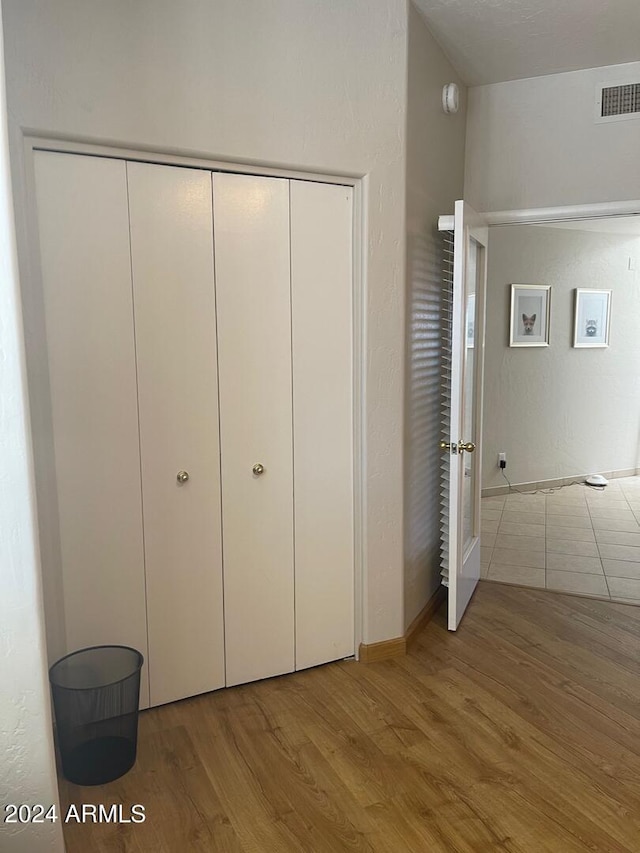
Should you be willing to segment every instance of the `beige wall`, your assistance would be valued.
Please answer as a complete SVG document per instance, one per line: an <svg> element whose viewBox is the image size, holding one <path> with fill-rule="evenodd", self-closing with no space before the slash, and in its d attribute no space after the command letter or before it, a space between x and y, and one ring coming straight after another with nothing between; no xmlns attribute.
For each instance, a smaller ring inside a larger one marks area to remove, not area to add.
<svg viewBox="0 0 640 853"><path fill-rule="evenodd" d="M483 453L483 487L506 485L497 467L497 452L507 452L507 475L513 484L635 468L640 460L640 272L629 271L629 258L634 258L640 270L640 237L543 227L520 225L490 228L486 341ZM551 284L550 346L546 348L509 348L510 287L512 283ZM604 349L573 349L574 288L612 289L610 348Z"/></svg>
<svg viewBox="0 0 640 853"><path fill-rule="evenodd" d="M623 200L640 199L640 171L637 164L637 152L640 147L640 120L625 120L601 124L594 121L596 86L601 83L610 84L640 80L640 62L545 76L477 87L470 89L466 150L465 197L476 209L484 211L511 210Z"/></svg>
<svg viewBox="0 0 640 853"><path fill-rule="evenodd" d="M365 316L367 351L365 368L366 424L364 636L368 643L400 635L403 629L403 464L405 277L405 155L407 60L407 0L372 3L367 0L174 0L5 0L8 85L14 174L18 212L22 213L24 189L21 172L19 127L70 138L329 173L365 176ZM43 530L43 548L55 548L55 534ZM39 459L39 470L46 470L46 446Z"/></svg>
<svg viewBox="0 0 640 853"><path fill-rule="evenodd" d="M409 5L407 144L407 353L405 435L405 626L409 625L439 585L439 432L440 332L439 317L442 269L437 221L438 215L452 213L454 201L462 196L466 107L466 92L461 81L433 38L417 10ZM441 106L442 87L449 82L458 82L461 88L461 108L457 115L444 115Z"/></svg>
<svg viewBox="0 0 640 853"><path fill-rule="evenodd" d="M7 139L4 69L0 20L0 398L0 655L2 684L0 690L0 849L5 853L61 853L64 849L60 822L5 824L5 804L58 804L46 667L38 550L35 529L35 500L24 372L24 357Z"/></svg>

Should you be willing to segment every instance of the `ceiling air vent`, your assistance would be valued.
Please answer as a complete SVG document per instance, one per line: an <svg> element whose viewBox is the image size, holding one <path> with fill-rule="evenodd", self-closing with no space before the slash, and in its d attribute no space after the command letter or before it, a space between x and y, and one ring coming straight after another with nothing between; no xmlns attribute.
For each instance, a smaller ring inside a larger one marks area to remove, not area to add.
<svg viewBox="0 0 640 853"><path fill-rule="evenodd" d="M615 85L599 85L596 94L596 121L601 122L640 118L640 83L634 82Z"/></svg>

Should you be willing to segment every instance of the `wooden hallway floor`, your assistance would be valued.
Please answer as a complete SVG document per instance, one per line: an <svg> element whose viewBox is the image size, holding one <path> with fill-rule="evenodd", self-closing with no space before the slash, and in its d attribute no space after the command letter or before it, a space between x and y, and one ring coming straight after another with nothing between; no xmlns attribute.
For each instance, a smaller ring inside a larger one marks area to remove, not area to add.
<svg viewBox="0 0 640 853"><path fill-rule="evenodd" d="M368 665L345 662L214 693L144 712L141 716L138 761L130 774L106 786L85 789L61 782L62 805L122 803L125 817L132 803L145 805L146 821L141 824L66 824L67 853L128 851L162 853L285 853L491 851L570 853L574 851L640 851L640 607L482 582L457 634L448 634L442 608L406 658Z"/></svg>

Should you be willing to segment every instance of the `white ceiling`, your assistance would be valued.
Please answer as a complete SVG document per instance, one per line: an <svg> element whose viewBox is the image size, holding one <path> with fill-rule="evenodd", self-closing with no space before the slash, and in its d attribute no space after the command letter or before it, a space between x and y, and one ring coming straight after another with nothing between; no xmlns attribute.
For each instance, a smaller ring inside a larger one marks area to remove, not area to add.
<svg viewBox="0 0 640 853"><path fill-rule="evenodd" d="M640 0L413 0L422 13L430 29L465 82L472 86L640 60Z"/></svg>

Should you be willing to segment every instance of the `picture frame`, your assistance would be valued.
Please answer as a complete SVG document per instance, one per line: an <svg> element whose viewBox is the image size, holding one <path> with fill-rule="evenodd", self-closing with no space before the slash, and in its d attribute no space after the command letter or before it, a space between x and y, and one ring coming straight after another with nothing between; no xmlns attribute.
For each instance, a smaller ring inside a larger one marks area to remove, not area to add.
<svg viewBox="0 0 640 853"><path fill-rule="evenodd" d="M573 348L605 348L609 346L611 306L612 291L576 288L575 293L574 316L574 329Z"/></svg>
<svg viewBox="0 0 640 853"><path fill-rule="evenodd" d="M511 291L510 334L509 347L549 347L551 285L517 284L511 284Z"/></svg>

